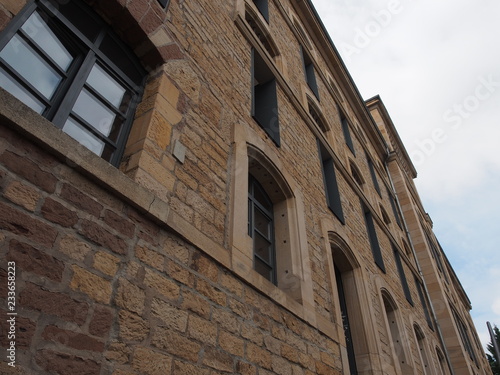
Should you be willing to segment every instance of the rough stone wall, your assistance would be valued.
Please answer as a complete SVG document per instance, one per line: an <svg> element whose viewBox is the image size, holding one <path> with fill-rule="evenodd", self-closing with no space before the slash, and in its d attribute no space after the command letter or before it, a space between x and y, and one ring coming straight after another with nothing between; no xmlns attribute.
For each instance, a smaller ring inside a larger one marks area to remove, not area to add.
<svg viewBox="0 0 500 375"><path fill-rule="evenodd" d="M0 175L1 179L0 222L1 258L16 262L17 325L16 350L16 373L103 374L211 374L228 373L251 374L339 374L339 350L333 341L277 305L180 238L148 219L141 213L99 187L69 166L62 164L35 145L25 140L2 124L0 128ZM1 263L1 313L5 317L7 276L5 264ZM2 336L1 348L7 348L6 336ZM3 333L7 323L3 318L0 323ZM6 363L2 361L2 371L10 371Z"/></svg>

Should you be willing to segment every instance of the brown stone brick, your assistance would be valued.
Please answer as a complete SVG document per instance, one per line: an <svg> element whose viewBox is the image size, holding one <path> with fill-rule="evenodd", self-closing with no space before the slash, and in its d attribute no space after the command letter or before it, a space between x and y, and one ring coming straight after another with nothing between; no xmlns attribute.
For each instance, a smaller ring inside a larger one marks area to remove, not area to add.
<svg viewBox="0 0 500 375"><path fill-rule="evenodd" d="M135 256L143 262L150 266L162 271L164 268L164 256L156 251L152 250L145 246L137 245L135 248Z"/></svg>
<svg viewBox="0 0 500 375"><path fill-rule="evenodd" d="M321 362L317 361L316 364L316 374L321 375L341 375L341 372L340 372L325 364Z"/></svg>
<svg viewBox="0 0 500 375"><path fill-rule="evenodd" d="M122 217L114 212L110 210L105 210L103 221L112 228L129 238L132 238L134 235L135 227L134 223L127 219Z"/></svg>
<svg viewBox="0 0 500 375"><path fill-rule="evenodd" d="M88 305L85 303L76 301L67 295L64 294L47 291L36 285L28 283L24 289L20 292L19 301L20 305L26 308L32 308L46 314L58 316L67 321L74 322L81 325L85 322L88 310Z"/></svg>
<svg viewBox="0 0 500 375"><path fill-rule="evenodd" d="M211 260L207 257L203 255L199 252L195 252L192 257L190 268L197 272L214 282L218 282L218 268L216 264Z"/></svg>
<svg viewBox="0 0 500 375"><path fill-rule="evenodd" d="M89 333L95 336L103 337L107 335L111 327L114 320L115 315L115 311L103 306L96 306L94 312L92 319L89 325Z"/></svg>
<svg viewBox="0 0 500 375"><path fill-rule="evenodd" d="M102 303L106 304L110 302L112 291L111 282L80 267L75 265L72 266L73 276L70 285L72 289L81 291L96 301Z"/></svg>
<svg viewBox="0 0 500 375"><path fill-rule="evenodd" d="M232 333L237 333L240 329L240 324L239 320L231 312L226 310L222 308L214 308L212 314L212 320L218 322L220 327Z"/></svg>
<svg viewBox="0 0 500 375"><path fill-rule="evenodd" d="M285 359L279 356L272 356L272 369L274 373L281 375L291 375L292 373L292 368L290 363Z"/></svg>
<svg viewBox="0 0 500 375"><path fill-rule="evenodd" d="M115 303L119 306L125 309L136 313L140 315L143 313L144 309L145 299L145 295L144 291L124 278L120 278L119 283L118 289L116 293L115 299Z"/></svg>
<svg viewBox="0 0 500 375"><path fill-rule="evenodd" d="M169 353L173 355L192 362L197 362L202 346L196 342L187 338L176 331L161 327L157 327L151 340L152 345L160 349L164 349Z"/></svg>
<svg viewBox="0 0 500 375"><path fill-rule="evenodd" d="M223 330L221 330L219 334L218 340L220 348L233 355L239 357L244 357L244 350L245 344L244 340L237 336Z"/></svg>
<svg viewBox="0 0 500 375"><path fill-rule="evenodd" d="M163 354L154 351L148 348L138 347L135 351L133 356L133 360L132 364L134 369L141 373L149 375L169 375L170 373L172 362L172 358Z"/></svg>
<svg viewBox="0 0 500 375"><path fill-rule="evenodd" d="M227 272L221 272L220 275L220 283L223 288L229 291L233 294L239 297L243 297L244 286L243 286L242 282L235 278L234 276Z"/></svg>
<svg viewBox="0 0 500 375"><path fill-rule="evenodd" d="M140 341L144 340L149 333L150 328L147 322L135 314L124 310L119 311L119 327L120 337L126 340L135 341Z"/></svg>
<svg viewBox="0 0 500 375"><path fill-rule="evenodd" d="M300 363L299 357L300 358L299 354L300 352L295 348L289 345L285 344L283 344L281 349L281 353L283 357L291 361L296 363Z"/></svg>
<svg viewBox="0 0 500 375"><path fill-rule="evenodd" d="M97 223L87 220L83 220L81 226L80 232L86 237L97 244L106 248L118 254L126 254L127 246L124 240L113 234L108 231L101 226Z"/></svg>
<svg viewBox="0 0 500 375"><path fill-rule="evenodd" d="M182 290L181 308L183 309L194 312L203 317L208 317L210 313L210 308L211 310L210 304L206 299L199 295L188 290Z"/></svg>
<svg viewBox="0 0 500 375"><path fill-rule="evenodd" d="M173 261L169 261L167 265L167 274L174 279L190 288L194 288L195 278L193 274L186 268L180 265Z"/></svg>
<svg viewBox="0 0 500 375"><path fill-rule="evenodd" d="M105 252L97 252L94 257L93 267L98 270L110 276L114 276L117 272L119 267L118 263L120 262L120 258Z"/></svg>
<svg viewBox="0 0 500 375"><path fill-rule="evenodd" d="M64 227L71 227L75 225L78 221L78 215L73 211L65 207L65 206L49 197L45 199L45 201L41 209L41 212L44 218L52 222L60 225Z"/></svg>
<svg viewBox="0 0 500 375"><path fill-rule="evenodd" d="M246 339L260 346L262 346L264 341L264 334L259 328L252 325L247 322L244 322L241 329L241 336Z"/></svg>
<svg viewBox="0 0 500 375"><path fill-rule="evenodd" d="M104 353L104 357L109 360L117 363L124 364L129 362L132 352L132 350L130 346L122 342L111 342L108 347L107 351Z"/></svg>
<svg viewBox="0 0 500 375"><path fill-rule="evenodd" d="M174 363L172 375L209 375L210 370L198 366L183 362L178 361L174 361Z"/></svg>
<svg viewBox="0 0 500 375"><path fill-rule="evenodd" d="M202 279L198 279L196 283L196 289L202 294L217 304L225 307L227 298L226 294Z"/></svg>
<svg viewBox="0 0 500 375"><path fill-rule="evenodd" d="M15 322L16 331L15 335L16 349L27 349L30 347L32 340L36 327L36 323L27 318L19 316L14 316ZM10 341L11 341L6 333L9 331L10 323L6 320L11 317L6 315L7 311L1 309L0 312L6 319L0 319L0 331L2 334L0 337L0 346L3 348L8 348L10 345Z"/></svg>
<svg viewBox="0 0 500 375"><path fill-rule="evenodd" d="M151 311L152 315L161 320L161 325L174 329L181 332L185 332L187 327L188 317L188 313L163 301L159 299L155 298L151 304Z"/></svg>
<svg viewBox="0 0 500 375"><path fill-rule="evenodd" d="M57 231L52 227L38 220L33 218L18 210L9 206L2 202L0 202L0 228L11 232L18 235L23 236L39 244L51 248L57 236Z"/></svg>
<svg viewBox="0 0 500 375"><path fill-rule="evenodd" d="M237 361L236 366L236 373L242 375L256 375L257 371L256 367L252 364L241 361Z"/></svg>
<svg viewBox="0 0 500 375"><path fill-rule="evenodd" d="M254 363L269 370L271 369L272 365L272 360L270 352L252 343L248 343L246 350L246 357L249 361Z"/></svg>
<svg viewBox="0 0 500 375"><path fill-rule="evenodd" d="M248 306L232 298L229 298L229 308L235 313L243 318L247 320L252 318L252 312L251 307Z"/></svg>
<svg viewBox="0 0 500 375"><path fill-rule="evenodd" d="M100 365L93 360L63 353L56 352L44 349L38 351L35 357L35 362L46 371L63 375L98 375L100 372Z"/></svg>
<svg viewBox="0 0 500 375"><path fill-rule="evenodd" d="M281 351L282 343L278 340L271 336L265 336L264 339L264 344L267 350L268 350L274 354L280 355Z"/></svg>
<svg viewBox="0 0 500 375"><path fill-rule="evenodd" d="M162 17L150 7L148 11L146 13L141 20L140 25L143 30L148 34L152 33L156 30L161 26L163 21L163 17Z"/></svg>
<svg viewBox="0 0 500 375"><path fill-rule="evenodd" d="M212 347L209 347L205 349L203 357L203 364L210 367L220 371L229 372L234 372L234 362L232 357L228 354L217 349Z"/></svg>
<svg viewBox="0 0 500 375"><path fill-rule="evenodd" d="M30 211L34 211L41 196L38 190L35 189L18 181L13 181L6 189L4 195L5 197L14 203L19 205Z"/></svg>
<svg viewBox="0 0 500 375"><path fill-rule="evenodd" d="M153 290L154 293L157 293L165 297L170 300L177 301L180 295L180 287L173 281L165 277L160 274L149 269L146 269L144 284Z"/></svg>
<svg viewBox="0 0 500 375"><path fill-rule="evenodd" d="M79 350L86 350L98 352L102 352L104 348L104 343L91 337L84 334L59 328L53 325L47 325L42 333L42 337L46 340L63 344L65 346L73 348Z"/></svg>
<svg viewBox="0 0 500 375"><path fill-rule="evenodd" d="M2 164L12 172L26 179L26 180L39 187L43 190L50 193L54 192L57 181L56 177L49 173L42 170L37 164L26 158L13 153L9 151L5 151L0 157L0 164Z"/></svg>
<svg viewBox="0 0 500 375"><path fill-rule="evenodd" d="M217 339L217 325L209 320L205 319L193 314L190 314L188 322L188 327L187 331L190 338L196 339L201 342L215 346Z"/></svg>
<svg viewBox="0 0 500 375"><path fill-rule="evenodd" d="M55 281L61 281L64 268L64 263L29 245L19 242L16 240L11 240L9 244L9 252L7 256L8 260L15 261L17 267L25 271L34 273L48 278Z"/></svg>
<svg viewBox="0 0 500 375"><path fill-rule="evenodd" d="M72 204L76 207L85 211L96 217L99 217L100 213L103 208L103 206L94 199L84 193L73 186L69 184L65 183L62 187L60 195L64 199Z"/></svg>
<svg viewBox="0 0 500 375"><path fill-rule="evenodd" d="M85 259L86 255L92 250L91 246L87 243L80 240L70 235L67 235L60 241L59 246L59 251L69 256L74 259L81 261Z"/></svg>

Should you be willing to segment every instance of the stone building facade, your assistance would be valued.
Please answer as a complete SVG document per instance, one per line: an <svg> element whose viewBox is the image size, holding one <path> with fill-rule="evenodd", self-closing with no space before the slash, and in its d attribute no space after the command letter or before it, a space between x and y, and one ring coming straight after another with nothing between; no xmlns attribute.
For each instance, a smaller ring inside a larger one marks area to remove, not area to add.
<svg viewBox="0 0 500 375"><path fill-rule="evenodd" d="M469 314L470 302L439 245L413 183L416 172L379 97L364 102L309 0L234 0L228 1L88 0L0 0L0 214L1 288L2 372L20 374L259 374L369 374L482 375L491 374Z"/></svg>

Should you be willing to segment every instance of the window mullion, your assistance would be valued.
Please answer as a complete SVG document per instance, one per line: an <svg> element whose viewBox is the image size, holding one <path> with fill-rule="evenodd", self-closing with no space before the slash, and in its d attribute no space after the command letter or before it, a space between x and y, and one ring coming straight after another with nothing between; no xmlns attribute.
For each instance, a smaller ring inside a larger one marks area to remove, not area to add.
<svg viewBox="0 0 500 375"><path fill-rule="evenodd" d="M70 114L75 103L83 87L92 68L96 61L96 57L93 51L89 51L71 84L56 112L52 121L57 127L62 128Z"/></svg>

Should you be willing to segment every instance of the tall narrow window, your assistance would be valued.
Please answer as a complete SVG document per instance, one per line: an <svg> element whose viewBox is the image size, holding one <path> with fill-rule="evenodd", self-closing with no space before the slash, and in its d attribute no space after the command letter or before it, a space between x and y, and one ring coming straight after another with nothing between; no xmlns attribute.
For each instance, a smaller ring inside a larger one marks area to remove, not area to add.
<svg viewBox="0 0 500 375"><path fill-rule="evenodd" d="M252 49L252 116L279 148L280 144L280 134L278 114L277 91L277 86L276 79L270 69L255 49Z"/></svg>
<svg viewBox="0 0 500 375"><path fill-rule="evenodd" d="M466 352L468 353L472 361L476 362L476 356L471 344L470 338L466 326L458 314L453 308L452 310L453 314L459 333L461 337L462 343Z"/></svg>
<svg viewBox="0 0 500 375"><path fill-rule="evenodd" d="M431 330L434 330L428 306L427 299L425 298L423 286L418 278L415 275L415 282L420 301L421 301L422 306L426 320L428 325Z"/></svg>
<svg viewBox="0 0 500 375"><path fill-rule="evenodd" d="M394 197L390 191L388 189L387 192L393 213L397 223L400 228L402 228L402 224L401 219L398 208L397 207L396 201Z"/></svg>
<svg viewBox="0 0 500 375"><path fill-rule="evenodd" d="M74 1L54 4L48 0L38 0L27 5L6 28L0 37L0 85L27 105L51 121L69 135L95 153L114 165L118 165L128 136L136 105L142 93L143 82L146 73L130 50L109 29L106 23L82 1Z"/></svg>
<svg viewBox="0 0 500 375"><path fill-rule="evenodd" d="M248 202L249 206L248 213L248 226L249 234L253 240L254 268L257 272L276 285L276 261L274 233L273 205L271 200L257 180L250 175L249 178L249 195Z"/></svg>
<svg viewBox="0 0 500 375"><path fill-rule="evenodd" d="M341 110L340 112L340 116L342 129L344 136L346 144L354 156L355 152L354 147L349 128L349 124L347 119L345 115Z"/></svg>
<svg viewBox="0 0 500 375"><path fill-rule="evenodd" d="M306 81L309 87L319 101L319 92L318 88L314 69L314 65L311 58L309 54L304 47L301 46L301 52L303 63L305 74Z"/></svg>
<svg viewBox="0 0 500 375"><path fill-rule="evenodd" d="M268 0L253 0L253 2L256 6L259 11L267 22L269 22L269 9Z"/></svg>
<svg viewBox="0 0 500 375"><path fill-rule="evenodd" d="M317 140L322 172L327 204L330 209L343 225L345 223L340 196L340 193L338 187L335 170L333 159L327 151L321 144L319 140Z"/></svg>
<svg viewBox="0 0 500 375"><path fill-rule="evenodd" d="M346 347L348 356L350 373L352 375L357 375L357 368L355 356L354 346L351 329L351 324L349 320L349 314L346 300L345 291L340 270L335 266L334 268L335 272L337 288L339 299L339 303L342 317L342 321L346 343Z"/></svg>
<svg viewBox="0 0 500 375"><path fill-rule="evenodd" d="M427 346L425 341L425 337L419 327L415 325L414 330L417 341L419 352L419 354L422 366L423 374L425 375L429 374L429 359Z"/></svg>
<svg viewBox="0 0 500 375"><path fill-rule="evenodd" d="M400 254L398 250L393 246L393 251L400 279L402 285L403 291L408 302L413 306L413 302L410 290L407 281L402 262Z"/></svg>
<svg viewBox="0 0 500 375"><path fill-rule="evenodd" d="M400 332L400 328L398 323L397 314L397 308L393 300L387 295L383 294L383 299L384 307L386 315L386 322L388 327L389 333L391 340L391 345L393 352L394 358L402 369L402 373L404 374L407 367L406 359L403 345L404 345Z"/></svg>
<svg viewBox="0 0 500 375"><path fill-rule="evenodd" d="M367 154L367 161L370 173L375 189L379 195L380 196L381 196L381 192L377 177L376 176L376 172L372 161L370 157Z"/></svg>
<svg viewBox="0 0 500 375"><path fill-rule="evenodd" d="M381 250L376 233L375 227L371 211L362 203L362 208L364 212L366 226L369 240L374 260L377 265L384 273L386 272Z"/></svg>

